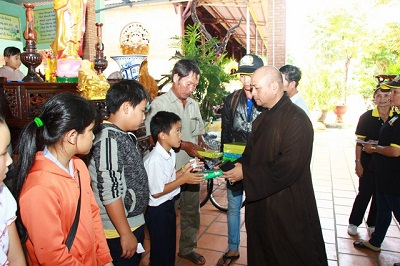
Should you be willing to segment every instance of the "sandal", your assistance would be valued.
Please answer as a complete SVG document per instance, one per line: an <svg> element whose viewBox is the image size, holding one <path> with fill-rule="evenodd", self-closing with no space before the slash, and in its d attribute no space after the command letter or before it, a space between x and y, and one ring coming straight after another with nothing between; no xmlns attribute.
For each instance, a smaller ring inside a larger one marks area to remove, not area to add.
<svg viewBox="0 0 400 266"><path fill-rule="evenodd" d="M228 254L228 252L224 254L218 261L216 266L222 266L228 261L226 260L230 260L228 264L226 265L231 265L232 263L238 259L239 259L240 255L236 255L230 256L226 255Z"/></svg>
<svg viewBox="0 0 400 266"><path fill-rule="evenodd" d="M188 260L193 263L197 265L204 265L206 262L205 257L200 254L194 251L191 252L191 253L184 255L183 255L179 253L178 252L178 256L184 259Z"/></svg>
<svg viewBox="0 0 400 266"><path fill-rule="evenodd" d="M368 249L376 252L380 252L382 250L378 247L374 246L367 241L365 240L366 241L360 240L362 241L357 241L353 243L353 246L357 248L366 249Z"/></svg>

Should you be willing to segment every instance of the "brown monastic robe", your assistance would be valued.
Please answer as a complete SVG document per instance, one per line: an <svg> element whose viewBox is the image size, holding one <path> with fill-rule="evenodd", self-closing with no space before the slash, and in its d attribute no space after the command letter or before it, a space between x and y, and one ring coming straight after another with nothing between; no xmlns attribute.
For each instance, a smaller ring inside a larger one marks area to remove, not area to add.
<svg viewBox="0 0 400 266"><path fill-rule="evenodd" d="M240 160L243 168L244 182L247 203L245 213L247 236L248 266L306 265L310 266L327 265L327 258L313 189L310 169L313 141L313 127L308 117L303 110L293 104L286 93L272 109L263 111L253 123L252 135Z"/></svg>

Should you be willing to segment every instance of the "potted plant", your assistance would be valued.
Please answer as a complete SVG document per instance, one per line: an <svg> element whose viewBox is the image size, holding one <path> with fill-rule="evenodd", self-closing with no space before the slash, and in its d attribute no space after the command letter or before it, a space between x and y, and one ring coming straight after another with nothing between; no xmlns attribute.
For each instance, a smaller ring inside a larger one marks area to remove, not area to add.
<svg viewBox="0 0 400 266"><path fill-rule="evenodd" d="M176 40L175 46L183 52L177 52L171 59L180 59L184 58L194 60L198 65L201 72L199 83L196 90L193 92L193 96L199 103L201 112L203 119L208 120L215 117L213 111L213 107L222 103L222 99L228 94L224 87L233 77L229 73L225 73L224 68L225 64L230 60L225 57L226 54L219 55L215 53L215 48L218 41L215 37L207 41L203 36L199 24L189 25L186 28L184 37L175 37L172 39ZM165 76L164 80L162 80L158 83L165 84L170 81L170 76Z"/></svg>
<svg viewBox="0 0 400 266"><path fill-rule="evenodd" d="M339 82L335 82L337 83L333 85L336 87L336 91L338 92L336 102L335 109L334 107L333 111L336 115L336 122L339 123L343 123L343 115L346 113L347 109L346 101L347 91L346 84L340 84Z"/></svg>

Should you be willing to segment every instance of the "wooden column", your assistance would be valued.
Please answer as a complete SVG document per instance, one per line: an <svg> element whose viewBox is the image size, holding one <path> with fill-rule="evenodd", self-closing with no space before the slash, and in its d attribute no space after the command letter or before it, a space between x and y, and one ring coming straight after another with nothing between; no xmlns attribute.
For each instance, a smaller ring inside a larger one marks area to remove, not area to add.
<svg viewBox="0 0 400 266"><path fill-rule="evenodd" d="M96 40L96 31L97 29L95 23L96 25L95 8L95 0L88 0L87 2L86 15L86 30L84 35L83 52L83 59L92 60L94 60L96 51L95 52Z"/></svg>
<svg viewBox="0 0 400 266"><path fill-rule="evenodd" d="M268 28L268 44L267 57L269 65L273 65L279 68L285 64L286 58L286 0L268 0L268 18L267 22Z"/></svg>

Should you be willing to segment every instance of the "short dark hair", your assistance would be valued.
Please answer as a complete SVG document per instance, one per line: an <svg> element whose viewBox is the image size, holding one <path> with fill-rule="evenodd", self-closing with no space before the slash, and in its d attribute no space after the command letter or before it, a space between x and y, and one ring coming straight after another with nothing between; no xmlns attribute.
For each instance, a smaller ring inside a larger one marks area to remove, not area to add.
<svg viewBox="0 0 400 266"><path fill-rule="evenodd" d="M16 55L21 53L21 50L19 48L15 47L9 47L5 48L3 53L4 57L8 57Z"/></svg>
<svg viewBox="0 0 400 266"><path fill-rule="evenodd" d="M156 142L158 141L158 134L162 132L168 134L169 134L170 131L173 125L182 120L181 119L180 117L174 113L165 111L158 111L152 118L150 122L150 129L151 135L155 143Z"/></svg>
<svg viewBox="0 0 400 266"><path fill-rule="evenodd" d="M179 80L182 78L187 76L192 72L198 75L200 74L200 70L198 66L195 61L188 59L180 59L174 66L172 72L172 79L175 74L178 74L179 78Z"/></svg>
<svg viewBox="0 0 400 266"><path fill-rule="evenodd" d="M292 65L284 65L286 66L282 66L279 70L285 77L285 78L289 83L293 81L297 82L296 83L295 87L297 87L301 78L302 73L301 72L300 68L297 67Z"/></svg>
<svg viewBox="0 0 400 266"><path fill-rule="evenodd" d="M107 110L111 113L116 113L123 103L128 101L134 108L144 100L147 100L150 104L151 98L146 89L140 83L135 80L122 80L110 86L112 87L107 91L106 98L106 102Z"/></svg>

